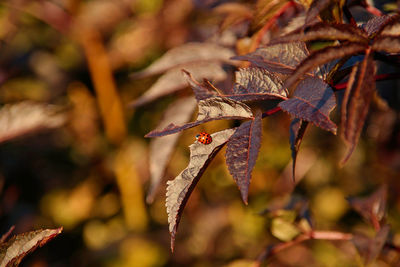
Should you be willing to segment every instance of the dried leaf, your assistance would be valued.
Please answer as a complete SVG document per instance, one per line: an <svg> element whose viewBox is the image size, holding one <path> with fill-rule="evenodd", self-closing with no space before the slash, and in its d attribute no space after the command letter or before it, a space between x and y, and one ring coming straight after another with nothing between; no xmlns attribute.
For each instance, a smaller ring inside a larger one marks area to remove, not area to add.
<svg viewBox="0 0 400 267"><path fill-rule="evenodd" d="M0 110L0 143L23 135L46 129L56 128L61 126L66 122L67 116L65 113L60 112L60 108L52 105L36 103L27 101L14 104L10 104L3 106Z"/></svg>
<svg viewBox="0 0 400 267"><path fill-rule="evenodd" d="M213 88L210 88L209 83L208 83L203 82L203 85L196 81L196 80L189 71L185 70L182 70L185 76L187 81L191 87L195 95L197 101L198 101L213 97L218 96L218 92Z"/></svg>
<svg viewBox="0 0 400 267"><path fill-rule="evenodd" d="M255 51L246 55L233 57L233 59L239 60L243 60L248 61L257 66L265 69L271 72L275 72L285 74L291 74L294 70L309 54L309 53L304 43L300 42L292 42L294 43L282 44L278 44L259 48Z"/></svg>
<svg viewBox="0 0 400 267"><path fill-rule="evenodd" d="M369 264L373 262L379 255L388 237L390 229L390 225L384 225L379 231L373 239L367 237L362 235L354 235L352 241L357 250L364 261L365 266L369 266Z"/></svg>
<svg viewBox="0 0 400 267"><path fill-rule="evenodd" d="M350 157L356 146L363 127L376 86L374 77L376 72L376 67L372 55L368 54L360 64L355 65L349 79L342 105L341 137L346 143L348 150L342 162L343 165Z"/></svg>
<svg viewBox="0 0 400 267"><path fill-rule="evenodd" d="M376 51L383 51L389 53L400 53L400 37L396 36L382 36L380 37L379 37L374 41L372 45L372 49Z"/></svg>
<svg viewBox="0 0 400 267"><path fill-rule="evenodd" d="M321 128L336 134L337 126L329 118L329 114L336 105L336 101L334 93L330 86L320 79L315 77L308 77L300 82L295 92L293 97L279 104L280 107L295 117L303 120L308 121Z"/></svg>
<svg viewBox="0 0 400 267"><path fill-rule="evenodd" d="M352 208L356 211L377 229L380 227L380 223L384 218L386 213L387 191L387 185L382 185L381 187L368 197L360 198L349 198L348 200Z"/></svg>
<svg viewBox="0 0 400 267"><path fill-rule="evenodd" d="M17 266L24 257L29 253L36 249L37 247L42 246L62 232L62 226L61 228L40 230L30 232L17 235L10 239L8 242L0 244L0 266Z"/></svg>
<svg viewBox="0 0 400 267"><path fill-rule="evenodd" d="M250 108L246 105L240 102L228 99L227 98L213 97L198 102L198 108L199 108L197 120L193 122L188 123L181 126L178 126L172 123L162 130L153 130L144 137L158 137L175 133L186 129L191 128L204 123L215 120L232 119L245 119L254 118Z"/></svg>
<svg viewBox="0 0 400 267"><path fill-rule="evenodd" d="M168 216L169 228L171 235L171 250L173 251L176 234L183 210L190 195L202 175L209 164L219 151L237 129L227 129L211 135L213 141L207 145L197 142L190 145L190 161L188 167L181 172L175 179L167 182L166 204Z"/></svg>
<svg viewBox="0 0 400 267"><path fill-rule="evenodd" d="M331 3L331 0L314 0L311 4L307 12L306 20L306 24L307 24L316 18L320 13L323 10Z"/></svg>
<svg viewBox="0 0 400 267"><path fill-rule="evenodd" d="M180 134L175 134L173 135L165 136L153 139L150 142L150 158L149 162L150 168L150 186L146 200L148 203L152 203L155 195L160 184L166 167ZM186 123L190 118L196 106L196 100L192 97L185 97L177 100L170 105L165 112L164 118L157 127L162 128L168 125L172 121L181 124Z"/></svg>
<svg viewBox="0 0 400 267"><path fill-rule="evenodd" d="M270 44L286 43L302 41L305 42L317 40L342 40L356 42L363 42L367 43L368 39L366 35L363 31L359 29L346 24L339 24L333 23L329 24L324 22L320 22L310 26L307 30L300 29L287 35L271 40Z"/></svg>
<svg viewBox="0 0 400 267"><path fill-rule="evenodd" d="M248 203L248 193L252 171L255 165L261 143L262 129L262 115L260 111L255 116L254 120L248 121L240 125L236 131L228 141L226 152L226 162L230 173L236 182L240 190L243 202L246 204Z"/></svg>
<svg viewBox="0 0 400 267"><path fill-rule="evenodd" d="M400 17L397 13L396 15L389 15L377 16L369 20L368 20L366 24L362 25L362 29L367 33L370 38L372 38L382 32L385 28L390 26L394 24L399 21Z"/></svg>
<svg viewBox="0 0 400 267"><path fill-rule="evenodd" d="M298 118L294 118L291 123L289 128L290 138L290 147L292 152L292 156L293 164L292 168L293 182L295 179L295 173L297 154L304 135L306 129L309 123Z"/></svg>
<svg viewBox="0 0 400 267"><path fill-rule="evenodd" d="M179 66L183 64L192 63L202 61L211 61L226 62L231 63L228 59L234 56L234 52L230 49L222 47L216 44L210 43L188 43L181 46L173 48L165 53L162 57L157 60L144 70L136 73L132 75L132 78L140 78L145 77L156 74L161 73L171 68Z"/></svg>
<svg viewBox="0 0 400 267"><path fill-rule="evenodd" d="M141 97L136 100L131 104L133 107L137 107L146 104L159 98L176 92L183 89L187 87L187 79L182 72L181 68L175 68L168 71L155 82ZM203 62L195 65L185 65L184 67L187 71L193 74L194 79L198 79L205 78L216 81L216 82L225 80L227 78L227 74L220 65L214 62Z"/></svg>
<svg viewBox="0 0 400 267"><path fill-rule="evenodd" d="M241 69L236 72L236 82L233 89L233 95L225 96L235 100L244 101L249 101L271 99L286 99L288 94L286 90L282 87L283 83L280 78L264 69L255 67L251 67L249 68Z"/></svg>
<svg viewBox="0 0 400 267"><path fill-rule="evenodd" d="M368 49L366 44L356 43L349 43L349 44L337 46L332 46L321 49L311 54L311 55L301 62L299 66L288 79L284 82L284 87L289 88L293 86L302 76L312 69L318 66L322 65L331 61L335 59L346 57L346 56L355 55Z"/></svg>

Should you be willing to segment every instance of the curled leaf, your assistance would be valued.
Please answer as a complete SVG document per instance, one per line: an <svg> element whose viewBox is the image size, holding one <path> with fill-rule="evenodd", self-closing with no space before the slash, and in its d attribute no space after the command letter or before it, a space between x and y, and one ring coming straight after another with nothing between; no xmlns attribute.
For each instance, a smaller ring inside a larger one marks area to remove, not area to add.
<svg viewBox="0 0 400 267"><path fill-rule="evenodd" d="M262 130L262 116L260 111L255 116L254 120L248 121L240 125L236 131L228 141L226 152L226 161L229 171L236 182L240 190L243 202L246 204L248 203L248 193L252 171L255 165L261 144Z"/></svg>
<svg viewBox="0 0 400 267"><path fill-rule="evenodd" d="M246 55L233 57L235 58L232 59L249 61L256 66L263 68L271 72L275 72L285 74L291 74L298 65L307 57L309 53L304 43L300 42L293 42L286 44L277 44L259 48L255 51Z"/></svg>
<svg viewBox="0 0 400 267"><path fill-rule="evenodd" d="M255 67L249 67L251 68L240 69L236 74L236 82L233 89L233 95L225 96L233 99L243 101L249 101L271 99L286 99L288 92L282 87L283 83L279 77L272 73L264 69Z"/></svg>
<svg viewBox="0 0 400 267"><path fill-rule="evenodd" d="M209 61L230 62L229 58L235 55L231 49L225 48L213 43L188 43L181 46L172 49L165 53L162 57L157 60L144 70L136 73L132 75L132 78L140 78L145 77L156 74L161 73L167 70L184 64L202 61Z"/></svg>
<svg viewBox="0 0 400 267"><path fill-rule="evenodd" d="M168 71L155 82L141 97L134 101L131 105L134 107L142 106L161 97L174 93L187 87L187 79L183 73L182 74L181 68L174 68ZM205 78L216 81L221 81L227 79L227 74L220 65L214 62L205 62L192 65L185 65L184 68L189 72L193 73L194 80L195 79Z"/></svg>
<svg viewBox="0 0 400 267"><path fill-rule="evenodd" d="M291 148L293 164L292 168L293 182L295 179L295 173L297 154L299 150L305 131L309 123L298 118L294 118L291 123L289 128L290 136L290 148Z"/></svg>
<svg viewBox="0 0 400 267"><path fill-rule="evenodd" d="M42 130L60 127L67 121L67 114L60 112L60 108L52 105L36 103L27 101L14 104L7 104L0 109L0 143L23 135Z"/></svg>
<svg viewBox="0 0 400 267"><path fill-rule="evenodd" d="M202 84L196 81L196 80L190 72L186 70L182 70L182 71L186 77L187 82L188 82L192 89L195 95L197 101L203 100L212 97L218 96L218 92L212 88L210 88L210 84L205 82Z"/></svg>
<svg viewBox="0 0 400 267"><path fill-rule="evenodd" d="M208 165L232 135L236 129L227 129L211 135L213 141L210 144L206 145L196 142L190 145L190 161L188 166L173 180L167 182L166 204L168 216L169 228L171 235L171 249L173 252L175 237L182 213L188 199L195 186L204 172Z"/></svg>
<svg viewBox="0 0 400 267"><path fill-rule="evenodd" d="M149 203L153 202L155 194L159 186L169 159L173 151L173 149L180 135L178 134L166 136L153 139L150 142L150 157L149 161L150 169L150 186L146 200ZM162 128L169 124L170 121L174 121L178 123L184 123L189 120L196 105L196 100L192 97L186 97L177 100L170 105L165 112L164 118L157 127Z"/></svg>
<svg viewBox="0 0 400 267"><path fill-rule="evenodd" d="M26 255L36 249L37 247L42 246L55 237L61 233L63 228L51 229L39 230L21 234L15 236L8 241L4 243L0 244L0 266L17 266Z"/></svg>
<svg viewBox="0 0 400 267"><path fill-rule="evenodd" d="M162 130L154 130L149 133L144 137L158 137L175 133L186 129L191 128L204 123L215 120L230 119L245 119L254 118L251 109L246 105L240 102L228 99L227 98L213 97L198 102L198 108L199 108L197 120L194 122L188 123L181 126L178 126L172 123Z"/></svg>
<svg viewBox="0 0 400 267"><path fill-rule="evenodd" d="M295 117L303 120L308 121L321 128L336 134L337 126L329 118L329 114L336 105L336 101L334 93L330 86L320 79L313 77L308 77L300 82L295 92L293 97L279 104L280 107Z"/></svg>

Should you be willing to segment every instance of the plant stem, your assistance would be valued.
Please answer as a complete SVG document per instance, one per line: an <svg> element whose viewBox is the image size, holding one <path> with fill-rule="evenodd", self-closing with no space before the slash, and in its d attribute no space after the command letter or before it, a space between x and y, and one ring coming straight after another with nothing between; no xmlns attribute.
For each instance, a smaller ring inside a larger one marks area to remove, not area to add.
<svg viewBox="0 0 400 267"><path fill-rule="evenodd" d="M399 79L400 77L400 73L390 73L388 74L380 74L375 76L375 81L391 80L395 79ZM345 82L333 86L333 87L335 91L339 91L345 89L347 86L347 82Z"/></svg>

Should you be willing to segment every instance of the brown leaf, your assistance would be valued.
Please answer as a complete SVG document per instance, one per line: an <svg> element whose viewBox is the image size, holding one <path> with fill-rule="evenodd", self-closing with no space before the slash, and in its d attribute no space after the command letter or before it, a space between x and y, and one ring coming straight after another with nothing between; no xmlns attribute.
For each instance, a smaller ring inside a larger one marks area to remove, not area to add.
<svg viewBox="0 0 400 267"><path fill-rule="evenodd" d="M342 161L342 165L349 159L356 146L364 124L375 89L375 79L376 67L372 55L368 54L360 64L355 65L350 76L343 100L342 106L341 137L345 142L348 150Z"/></svg>
<svg viewBox="0 0 400 267"><path fill-rule="evenodd" d="M255 51L246 55L233 57L232 59L249 61L256 66L263 68L271 72L275 72L285 74L291 74L294 70L309 54L309 53L304 43L300 42L292 42L294 43L282 44L278 44L259 48Z"/></svg>
<svg viewBox="0 0 400 267"><path fill-rule="evenodd" d="M302 41L305 42L317 40L342 40L356 42L368 42L368 39L366 35L363 31L359 29L346 24L339 24L333 23L329 24L324 22L319 22L309 27L305 30L301 29L281 37L271 40L270 44L286 43Z"/></svg>
<svg viewBox="0 0 400 267"><path fill-rule="evenodd" d="M155 195L160 184L166 167L175 145L180 135L181 134L175 134L173 135L165 136L153 139L150 142L150 157L149 161L150 169L150 186L146 200L148 203L152 203ZM192 97L186 97L177 100L170 105L165 112L164 119L159 123L158 128L162 128L168 125L172 121L181 124L186 123L191 117L196 105L196 100Z"/></svg>
<svg viewBox="0 0 400 267"><path fill-rule="evenodd" d="M61 228L40 230L30 232L17 235L10 239L8 242L0 244L0 266L17 266L24 257L29 253L36 249L37 247L42 246L62 232L62 226Z"/></svg>
<svg viewBox="0 0 400 267"><path fill-rule="evenodd" d="M211 135L213 141L207 145L197 142L197 141L190 146L190 161L188 166L173 180L167 182L166 204L168 216L169 228L171 235L171 250L173 251L176 234L183 210L190 195L208 165L236 130L236 129L228 129L215 133Z"/></svg>
<svg viewBox="0 0 400 267"><path fill-rule="evenodd" d="M0 143L20 136L42 130L60 127L66 122L67 118L66 113L60 112L61 108L52 105L36 103L27 101L14 104L7 104L0 109Z"/></svg>
<svg viewBox="0 0 400 267"><path fill-rule="evenodd" d="M228 60L233 56L234 56L234 52L230 49L222 47L216 44L210 43L188 43L174 48L166 52L162 57L157 60L144 70L133 74L131 77L134 78L141 78L156 74L161 73L171 68L177 67L183 64L192 63L202 61L212 61L225 62L232 63Z"/></svg>
<svg viewBox="0 0 400 267"><path fill-rule="evenodd" d="M385 244L389 234L390 229L390 225L384 225L376 234L374 238L369 238L363 235L354 235L352 242L357 249L357 250L364 261L365 266L369 266L369 264L373 262L379 255L382 249Z"/></svg>
<svg viewBox="0 0 400 267"><path fill-rule="evenodd" d="M283 83L279 77L272 73L264 69L255 67L251 67L249 68L241 69L236 72L236 82L233 89L233 95L226 95L224 96L235 100L244 101L249 101L271 99L286 99L288 94L286 90L282 87Z"/></svg>
<svg viewBox="0 0 400 267"><path fill-rule="evenodd" d="M219 94L214 88L210 88L210 83L205 82L206 80L201 84L198 82L196 80L189 71L185 70L182 70L185 76L187 81L191 87L195 95L197 101L203 100L212 97L218 96Z"/></svg>
<svg viewBox="0 0 400 267"><path fill-rule="evenodd" d="M307 12L306 20L306 24L307 24L316 18L320 13L323 10L331 3L331 0L313 0Z"/></svg>
<svg viewBox="0 0 400 267"><path fill-rule="evenodd" d="M377 16L369 20L368 20L366 24L362 25L362 29L367 33L370 38L372 38L382 32L385 28L390 26L394 24L399 21L400 17L398 14L394 14L396 15L389 15Z"/></svg>
<svg viewBox="0 0 400 267"><path fill-rule="evenodd" d="M309 123L298 118L294 118L291 123L289 129L290 137L289 142L290 140L290 147L292 152L292 156L293 164L292 169L293 181L295 181L295 173L297 154L304 135L306 129Z"/></svg>
<svg viewBox="0 0 400 267"><path fill-rule="evenodd" d="M396 36L380 36L374 41L372 45L372 49L376 51L383 51L389 53L400 53L400 37Z"/></svg>
<svg viewBox="0 0 400 267"><path fill-rule="evenodd" d="M375 229L380 229L380 224L384 218L386 213L387 191L387 186L383 185L372 194L367 197L361 198L349 198L348 200L352 208L358 212L365 219L375 227Z"/></svg>
<svg viewBox="0 0 400 267"><path fill-rule="evenodd" d="M254 9L255 12L254 17L250 26L253 31L255 31L262 27L275 16L278 11L289 1L285 0L281 1L265 0L258 0Z"/></svg>
<svg viewBox="0 0 400 267"><path fill-rule="evenodd" d="M153 130L144 137L158 137L175 133L186 129L191 128L204 123L215 120L232 119L245 119L254 118L251 109L246 105L240 102L232 100L225 98L217 97L213 97L198 102L198 108L199 108L197 120L193 122L188 123L181 126L178 126L172 123L162 130Z"/></svg>
<svg viewBox="0 0 400 267"><path fill-rule="evenodd" d="M315 125L333 133L336 134L337 126L329 118L329 114L336 105L336 101L334 93L330 86L320 79L313 77L308 77L300 82L295 92L293 97L280 103L279 106L293 116L300 119L311 122Z"/></svg>
<svg viewBox="0 0 400 267"><path fill-rule="evenodd" d="M337 46L331 46L318 50L314 52L308 57L299 64L299 66L288 79L284 82L284 87L289 88L293 86L302 76L312 69L318 66L322 65L331 61L335 59L341 58L352 55L356 55L366 50L368 45L360 43L349 43L349 44Z"/></svg>
<svg viewBox="0 0 400 267"><path fill-rule="evenodd" d="M248 121L240 125L236 131L228 141L226 152L226 162L230 173L236 182L240 190L243 202L246 204L248 203L248 193L252 171L255 165L261 144L262 128L262 116L261 112L257 112L254 120Z"/></svg>
<svg viewBox="0 0 400 267"><path fill-rule="evenodd" d="M177 68L174 68L168 71L157 80L143 95L132 103L131 106L136 107L141 106L157 99L164 96L174 93L187 87L188 85L187 79L182 72L181 67ZM204 62L200 63L181 66L193 74L194 79L206 78L217 82L225 80L227 78L227 74L219 64L215 62Z"/></svg>

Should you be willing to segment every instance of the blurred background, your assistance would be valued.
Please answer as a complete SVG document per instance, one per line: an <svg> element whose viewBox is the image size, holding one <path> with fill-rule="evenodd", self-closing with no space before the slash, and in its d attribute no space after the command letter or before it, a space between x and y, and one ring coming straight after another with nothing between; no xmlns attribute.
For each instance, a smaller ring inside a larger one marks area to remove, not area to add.
<svg viewBox="0 0 400 267"><path fill-rule="evenodd" d="M299 203L310 208L315 229L348 232L359 231L371 236L374 229L349 207L345 197L367 195L383 184L388 184L388 222L392 225L392 242L400 246L400 130L397 93L386 91L392 109L381 99L374 104L364 135L348 164L341 169L337 165L346 150L338 137L311 126L307 130L298 158L298 185L293 187L291 173L291 154L288 141L290 117L282 113L264 120L262 146L253 174L248 207L242 203L239 192L225 165L224 149L212 162L189 199L178 232L174 255L170 251L167 215L165 209L165 181L175 177L187 166L189 153L188 148L197 133L204 130L211 132L239 125L233 121L214 122L185 131L180 137L170 157L168 166L152 203L145 202L150 185L149 160L149 140L142 137L157 126L167 107L177 99L192 95L189 88L172 89L173 94L154 98L140 105L131 105L161 77L160 73L145 77L131 76L159 58L167 51L189 42L211 42L235 53L243 53L252 41L246 36L260 28L251 19L256 1L234 1L236 5L226 5L233 1L201 0L54 0L50 1L4 0L0 3L0 139L0 229L3 234L13 225L16 234L43 228L65 227L62 234L27 257L21 265L38 267L89 266L123 267L128 266L228 266L233 267L250 266L267 245L280 242L276 235L271 234L271 215L266 210L279 210L291 203ZM349 242L309 241L282 252L273 259L270 266L354 266L355 249ZM232 86L235 63L222 63L223 75L209 79L222 89ZM393 251L377 261L376 266L388 266L400 258ZM301 11L301 7L290 9L279 25ZM333 113L333 120L338 123L339 117Z"/></svg>

